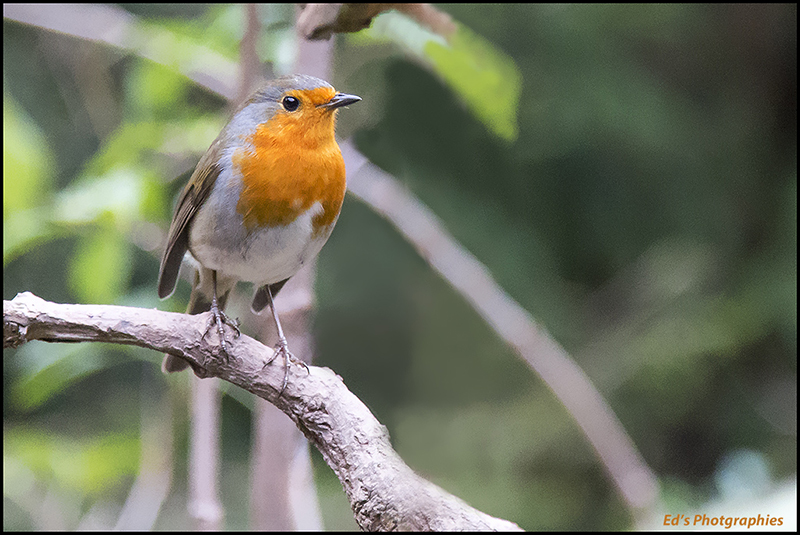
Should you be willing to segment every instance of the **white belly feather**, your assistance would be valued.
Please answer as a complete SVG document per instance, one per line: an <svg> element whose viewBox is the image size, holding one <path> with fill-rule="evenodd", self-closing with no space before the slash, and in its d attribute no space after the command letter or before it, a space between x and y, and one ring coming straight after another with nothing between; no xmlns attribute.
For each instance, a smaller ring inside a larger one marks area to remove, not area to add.
<svg viewBox="0 0 800 535"><path fill-rule="evenodd" d="M317 255L332 231L333 224L314 233L312 219L323 211L321 203L315 203L288 225L256 230L246 234L241 219L235 222L223 221L211 214L209 210L199 210L194 219L190 236L190 252L206 268L216 270L220 276L262 285L275 283L291 277L308 261Z"/></svg>

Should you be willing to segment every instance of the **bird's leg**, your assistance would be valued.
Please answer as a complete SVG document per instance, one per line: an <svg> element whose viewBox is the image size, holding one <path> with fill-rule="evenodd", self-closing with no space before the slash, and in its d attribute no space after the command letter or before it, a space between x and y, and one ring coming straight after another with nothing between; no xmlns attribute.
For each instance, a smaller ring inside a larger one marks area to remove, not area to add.
<svg viewBox="0 0 800 535"><path fill-rule="evenodd" d="M268 284L266 288L269 306L272 311L273 317L276 324L279 339L276 345L273 356L264 364L264 368L272 362L279 354L283 354L285 363L285 371L283 384L279 396L282 395L288 383L288 377L289 363L290 359L299 362L309 371L308 367L303 361L297 361L288 348L288 344L283 332L282 327L277 314L273 299L272 292Z"/></svg>
<svg viewBox="0 0 800 535"><path fill-rule="evenodd" d="M236 339L242 334L238 326L238 321L229 319L220 308L218 303L217 290L217 275L216 271L212 271L212 279L213 291L211 305L211 309L212 317L207 328L206 333L210 330L212 326L216 325L220 341L222 352L225 357L226 361L230 355L225 338L224 328L224 324L231 326L236 332Z"/></svg>

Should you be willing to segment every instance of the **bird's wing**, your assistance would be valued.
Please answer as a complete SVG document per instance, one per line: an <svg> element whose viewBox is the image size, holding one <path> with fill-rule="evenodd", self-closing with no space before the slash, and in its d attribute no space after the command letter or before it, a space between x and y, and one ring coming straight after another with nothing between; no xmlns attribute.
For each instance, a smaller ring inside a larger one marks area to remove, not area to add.
<svg viewBox="0 0 800 535"><path fill-rule="evenodd" d="M190 224L193 218L208 197L220 172L220 168L216 161L217 151L209 150L199 163L187 185L180 195L168 234L167 245L161 263L158 290L159 297L164 298L172 293L176 284L181 262L188 248Z"/></svg>

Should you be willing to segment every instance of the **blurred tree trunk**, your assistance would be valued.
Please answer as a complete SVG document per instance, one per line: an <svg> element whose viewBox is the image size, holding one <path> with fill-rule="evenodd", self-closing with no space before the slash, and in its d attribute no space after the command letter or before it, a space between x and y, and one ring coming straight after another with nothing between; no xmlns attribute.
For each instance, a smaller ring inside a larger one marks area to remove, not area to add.
<svg viewBox="0 0 800 535"><path fill-rule="evenodd" d="M257 399L254 414L251 502L251 528L258 530L323 530L322 521L313 477L309 444L294 423L272 405L261 399ZM313 353L313 345L309 329L313 307L313 291L316 261L314 261L289 280L276 299L276 306L292 351L295 356L311 365ZM333 41L308 41L298 34L299 47L294 72L306 74L329 80ZM267 313L260 317L260 339L272 347L277 338L273 321Z"/></svg>

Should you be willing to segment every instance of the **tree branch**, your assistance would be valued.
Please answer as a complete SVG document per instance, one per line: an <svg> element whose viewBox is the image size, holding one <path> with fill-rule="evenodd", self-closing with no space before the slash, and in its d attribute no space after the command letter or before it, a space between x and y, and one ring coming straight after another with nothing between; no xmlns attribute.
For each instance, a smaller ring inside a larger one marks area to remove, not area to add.
<svg viewBox="0 0 800 535"><path fill-rule="evenodd" d="M457 28L456 24L447 13L440 11L430 4L424 3L334 3L318 4L300 4L302 10L297 22L299 32L307 39L313 40L328 39L335 33L348 33L357 32L370 26L375 17L386 11L395 10L401 12L440 35L447 38L455 32Z"/></svg>
<svg viewBox="0 0 800 535"><path fill-rule="evenodd" d="M272 403L290 417L307 438L317 447L344 487L359 526L365 530L520 530L516 524L486 515L415 474L392 449L386 429L330 369L310 366L307 372L300 364L290 363L288 386L280 396L284 372L283 361L263 366L274 354L272 350L246 335L235 338L233 330L228 331L232 358L220 358L216 330L207 328L211 313L190 315L118 306L55 304L25 291L4 304L4 347L15 347L32 340L51 342L106 342L137 346L174 354L189 361L198 376L220 378L238 386Z"/></svg>

